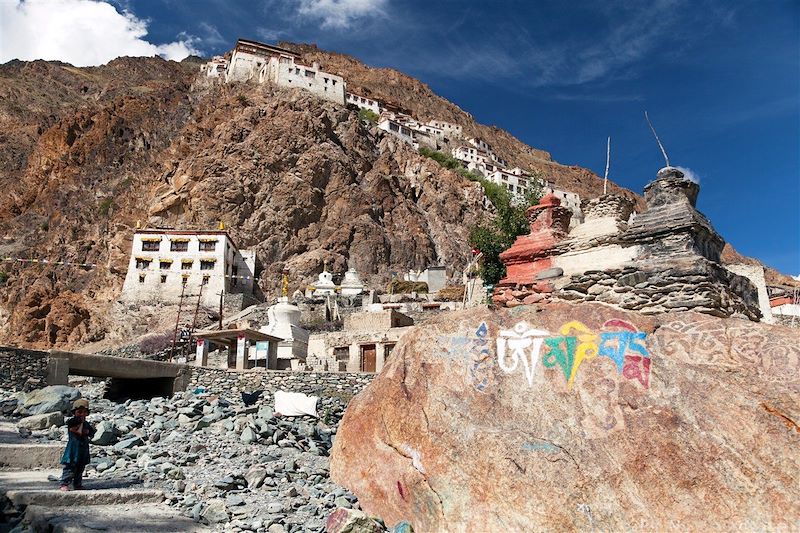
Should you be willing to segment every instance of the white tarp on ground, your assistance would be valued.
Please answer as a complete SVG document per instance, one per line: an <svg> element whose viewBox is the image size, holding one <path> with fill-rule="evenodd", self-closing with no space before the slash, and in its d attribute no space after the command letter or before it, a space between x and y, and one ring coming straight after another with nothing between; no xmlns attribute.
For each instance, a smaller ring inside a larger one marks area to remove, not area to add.
<svg viewBox="0 0 800 533"><path fill-rule="evenodd" d="M301 393L296 393L281 391L280 390L275 392L274 396L275 402L274 410L276 414L280 414L284 416L296 416L309 415L317 417L316 407L319 399L317 396L311 396Z"/></svg>

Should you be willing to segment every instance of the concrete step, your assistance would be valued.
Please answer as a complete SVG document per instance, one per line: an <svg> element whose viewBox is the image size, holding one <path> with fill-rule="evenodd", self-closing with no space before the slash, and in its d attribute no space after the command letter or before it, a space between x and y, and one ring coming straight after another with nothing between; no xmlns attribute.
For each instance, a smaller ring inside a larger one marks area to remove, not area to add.
<svg viewBox="0 0 800 533"><path fill-rule="evenodd" d="M21 470L39 468L53 468L58 466L64 449L65 445L60 443L52 444L13 443L9 444L0 444L0 468L20 469Z"/></svg>
<svg viewBox="0 0 800 533"><path fill-rule="evenodd" d="M116 533L176 532L209 532L211 529L197 523L165 505L147 504L137 505L97 505L89 507L55 507L32 505L26 509L24 520L36 533L83 533L105 531Z"/></svg>
<svg viewBox="0 0 800 533"><path fill-rule="evenodd" d="M35 505L44 506L66 506L77 505L84 506L144 503L161 503L164 499L164 492L157 490L141 489L139 481L125 480L86 480L84 484L87 490L60 492L58 481L50 481L48 477L57 480L61 470L41 470L39 471L0 471L0 493L5 495L15 507Z"/></svg>

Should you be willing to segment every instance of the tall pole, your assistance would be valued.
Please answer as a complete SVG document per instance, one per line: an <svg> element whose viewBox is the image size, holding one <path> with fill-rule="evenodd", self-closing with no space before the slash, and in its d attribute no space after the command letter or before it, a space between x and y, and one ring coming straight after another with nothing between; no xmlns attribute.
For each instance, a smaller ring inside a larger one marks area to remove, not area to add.
<svg viewBox="0 0 800 533"><path fill-rule="evenodd" d="M610 161L610 135L607 142L607 158L604 177L604 190L603 195L607 194L608 175L609 171Z"/></svg>
<svg viewBox="0 0 800 533"><path fill-rule="evenodd" d="M189 338L188 340L191 341L193 337L196 326L196 321L198 314L203 289L203 285L201 281L200 291L199 292L195 310L192 322ZM187 359L188 361L188 356Z"/></svg>
<svg viewBox="0 0 800 533"><path fill-rule="evenodd" d="M223 305L224 289L220 292L219 311L219 330L221 331L223 327Z"/></svg>
<svg viewBox="0 0 800 533"><path fill-rule="evenodd" d="M179 301L179 305L177 314L176 319L175 329L174 330L172 344L170 352L170 362L173 361L175 345L176 344L177 334L179 324L180 316L184 295L186 284L188 283L188 279L187 281L182 283L182 288Z"/></svg>

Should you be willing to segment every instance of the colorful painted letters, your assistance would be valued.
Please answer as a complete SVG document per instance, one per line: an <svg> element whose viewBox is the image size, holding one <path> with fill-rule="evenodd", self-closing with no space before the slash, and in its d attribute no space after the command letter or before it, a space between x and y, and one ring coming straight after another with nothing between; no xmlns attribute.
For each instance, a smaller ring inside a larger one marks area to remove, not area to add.
<svg viewBox="0 0 800 533"><path fill-rule="evenodd" d="M578 370L582 363L598 356L607 357L613 361L617 369L617 373L630 380L638 380L645 388L649 388L650 357L645 345L646 333L638 331L635 326L623 320L613 319L604 323L602 333L596 334L579 321L568 322L559 329L559 336L549 337L549 331L532 329L526 322L520 322L514 326L512 330L501 330L497 338L497 358L499 367L506 373L513 373L517 368L521 359L529 386L533 385L537 364L542 346L546 346L541 362L545 368L560 367L569 388L573 386Z"/></svg>

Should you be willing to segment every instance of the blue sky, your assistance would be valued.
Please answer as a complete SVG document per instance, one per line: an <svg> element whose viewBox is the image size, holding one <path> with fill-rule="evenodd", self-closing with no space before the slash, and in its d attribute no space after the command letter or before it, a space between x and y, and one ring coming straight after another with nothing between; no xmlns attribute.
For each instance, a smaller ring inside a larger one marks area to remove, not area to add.
<svg viewBox="0 0 800 533"><path fill-rule="evenodd" d="M115 0L112 4L128 25L117 31L112 21L94 25L129 36L120 52L107 45L100 47L108 54L132 53L149 46L162 55L178 58L189 50L209 55L229 50L238 36L272 42L280 40L315 43L322 48L352 55L370 65L394 67L429 84L434 91L472 113L479 122L500 126L532 146L550 151L557 161L586 167L603 174L606 136L612 136L611 179L639 193L664 162L642 115L647 109L674 165L688 167L698 176L702 187L698 205L728 242L741 252L787 273L800 275L800 3L789 1L654 0L642 2L326 0L191 0ZM17 51L5 39L0 47L0 61L30 53L31 47ZM66 0L71 13L80 13L92 0ZM31 9L44 0L15 0L17 10ZM84 55L97 51L88 35ZM62 44L51 52L36 50L40 55L65 53Z"/></svg>

